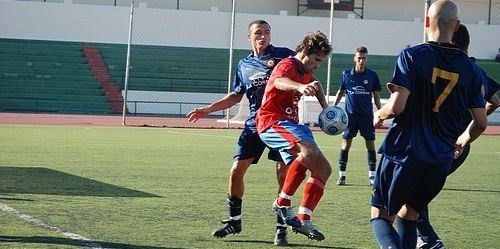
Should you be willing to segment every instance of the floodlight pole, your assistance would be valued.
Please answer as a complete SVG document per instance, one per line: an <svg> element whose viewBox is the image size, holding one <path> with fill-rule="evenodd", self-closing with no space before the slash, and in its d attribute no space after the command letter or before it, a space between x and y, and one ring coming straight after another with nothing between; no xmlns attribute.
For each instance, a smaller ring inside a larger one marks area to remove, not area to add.
<svg viewBox="0 0 500 249"><path fill-rule="evenodd" d="M133 22L133 18L134 6L135 0L131 0L130 17L129 27L128 42L127 46L126 65L125 71L124 88L123 100L122 119L122 125L125 126L126 124L127 101L128 86L129 78L130 58L131 46L132 32Z"/></svg>
<svg viewBox="0 0 500 249"><path fill-rule="evenodd" d="M232 74L233 54L234 39L235 21L235 10L236 0L232 0L232 4L231 25L230 41L229 54L228 76L227 93L229 94L231 91L231 78ZM230 110L228 107L226 114L226 128L229 128L230 124L229 119L230 114Z"/></svg>

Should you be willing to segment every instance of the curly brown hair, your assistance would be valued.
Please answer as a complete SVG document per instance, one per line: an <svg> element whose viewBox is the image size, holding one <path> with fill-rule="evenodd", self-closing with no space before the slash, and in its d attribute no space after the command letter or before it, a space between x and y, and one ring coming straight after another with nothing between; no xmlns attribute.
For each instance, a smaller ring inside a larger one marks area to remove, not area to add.
<svg viewBox="0 0 500 249"><path fill-rule="evenodd" d="M296 51L297 52L301 52L301 51L307 54L307 55L318 54L324 54L329 55L332 51L332 47L328 39L325 34L320 31L317 31L313 33L310 33L304 37L303 41L297 46Z"/></svg>

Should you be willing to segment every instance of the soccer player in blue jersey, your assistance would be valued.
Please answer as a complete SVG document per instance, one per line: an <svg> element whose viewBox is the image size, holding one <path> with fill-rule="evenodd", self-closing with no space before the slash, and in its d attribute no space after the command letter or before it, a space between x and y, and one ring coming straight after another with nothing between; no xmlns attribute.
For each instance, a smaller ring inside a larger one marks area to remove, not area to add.
<svg viewBox="0 0 500 249"><path fill-rule="evenodd" d="M452 35L460 22L458 18L458 7L454 2L447 0L437 0L430 7L425 22L426 32L429 38L429 42L403 50L398 57L393 78L387 85L391 95L387 103L374 114L374 124L380 124L384 119L395 118L379 150L382 155L377 171L372 193L371 226L380 248L405 249L415 249L417 240L416 226L419 214L442 189L454 158L458 157L465 147L479 137L487 126L484 97L481 90L482 85L479 73L467 55L451 44ZM469 126L463 121L465 112L471 112L472 120ZM397 231L392 224L396 219Z"/></svg>
<svg viewBox="0 0 500 249"><path fill-rule="evenodd" d="M366 47L361 46L356 49L354 57L355 66L351 69L345 70L342 74L342 81L339 89L336 95L336 99L334 105L338 105L344 95L346 95L345 105L345 109L348 115L349 123L343 134L343 139L340 152L339 161L339 179L337 182L338 186L346 184L346 171L349 151L351 147L353 139L359 130L365 140L365 144L368 152L368 159L369 177L370 185L372 185L375 174L376 162L375 139L375 128L373 124L373 113L372 96L377 109L381 108L379 91L381 90L380 82L377 73L366 67L368 56L368 51Z"/></svg>
<svg viewBox="0 0 500 249"><path fill-rule="evenodd" d="M254 20L248 27L248 38L253 50L249 56L239 61L236 72L231 92L221 99L207 106L195 109L187 114L189 121L195 122L213 112L229 108L240 102L245 94L248 99L250 113L243 130L239 138L235 149L234 160L229 177L229 191L227 199L229 210L229 220L224 220L222 226L213 232L214 237L222 238L230 234L240 233L242 229L241 221L242 199L244 192L244 176L250 165L258 162L266 146L261 140L257 132L255 119L257 110L259 110L266 85L272 70L279 61L295 54L293 50L281 47L275 47L270 44L271 34L271 27L265 20ZM284 164L278 151L270 150L267 158L276 162L276 169L279 188L277 193L281 191L288 167ZM286 223L277 215L277 230L274 242L277 245L287 245Z"/></svg>
<svg viewBox="0 0 500 249"><path fill-rule="evenodd" d="M426 207L420 214L417 224L418 233L417 248L420 249L445 249L444 244L434 230L429 220L428 208ZM500 100L495 94L500 89L500 85L486 75L486 73L476 64L475 64L481 75L482 82L484 87L486 106L486 113L488 115L495 111L500 105ZM465 25L460 24L458 28L454 33L452 39L452 43L465 53L468 54L468 49L470 42L470 38L469 33ZM462 153L457 159L453 160L451 168L448 174L452 174L466 159L470 151L470 146L467 146ZM470 116L468 112L466 114L465 120L467 124L470 122ZM469 58L474 62L476 62L474 56Z"/></svg>

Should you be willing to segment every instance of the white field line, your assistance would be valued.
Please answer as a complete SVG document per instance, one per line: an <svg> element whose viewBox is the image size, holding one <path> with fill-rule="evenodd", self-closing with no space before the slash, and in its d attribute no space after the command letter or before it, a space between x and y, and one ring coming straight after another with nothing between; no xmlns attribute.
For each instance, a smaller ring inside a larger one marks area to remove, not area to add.
<svg viewBox="0 0 500 249"><path fill-rule="evenodd" d="M65 231L58 227L47 224L29 215L24 214L13 208L3 203L0 203L0 210L12 215L32 225L40 227L50 231L57 232L62 234L66 237L79 242L84 245L88 248L97 249L104 249L99 244L92 240L83 236Z"/></svg>

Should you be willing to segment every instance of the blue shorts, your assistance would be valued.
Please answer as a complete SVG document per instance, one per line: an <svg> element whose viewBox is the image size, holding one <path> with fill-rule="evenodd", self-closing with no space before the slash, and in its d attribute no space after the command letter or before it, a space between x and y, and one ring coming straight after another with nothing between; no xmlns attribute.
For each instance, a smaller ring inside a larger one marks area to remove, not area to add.
<svg viewBox="0 0 500 249"><path fill-rule="evenodd" d="M382 156L376 172L376 177L372 191L371 205L385 211L390 215L396 215L404 204L409 204L416 212L420 213L442 189L446 180L447 173L417 167L403 166L395 163Z"/></svg>
<svg viewBox="0 0 500 249"><path fill-rule="evenodd" d="M375 140L375 128L373 125L373 118L371 117L362 117L355 115L348 115L348 121L349 119L348 125L344 131L343 134L343 139L349 139L353 138L357 136L357 132L360 131L361 135L364 139L368 141L372 141Z"/></svg>
<svg viewBox="0 0 500 249"><path fill-rule="evenodd" d="M245 127L245 128L240 135L237 145L236 144L233 160L243 160L254 157L252 164L257 164L264 150L267 146L260 138L256 130ZM275 150L270 149L268 155L268 159L278 162L283 162L279 152Z"/></svg>
<svg viewBox="0 0 500 249"><path fill-rule="evenodd" d="M307 141L317 146L315 142L311 131L309 127L305 125L296 124L287 120L281 120L274 124L269 128L259 135L262 141L270 147L279 151L284 162L288 165L295 159L295 156L288 151L295 147L298 142Z"/></svg>

